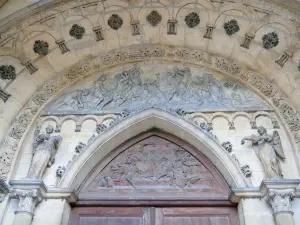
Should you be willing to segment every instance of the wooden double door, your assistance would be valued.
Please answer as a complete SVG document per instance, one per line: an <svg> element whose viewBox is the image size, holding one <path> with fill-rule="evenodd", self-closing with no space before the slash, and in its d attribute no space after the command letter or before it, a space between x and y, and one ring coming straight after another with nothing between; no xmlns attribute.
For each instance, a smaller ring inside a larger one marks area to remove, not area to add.
<svg viewBox="0 0 300 225"><path fill-rule="evenodd" d="M235 207L80 207L78 208L74 208L71 216L69 225L238 225L237 210Z"/></svg>

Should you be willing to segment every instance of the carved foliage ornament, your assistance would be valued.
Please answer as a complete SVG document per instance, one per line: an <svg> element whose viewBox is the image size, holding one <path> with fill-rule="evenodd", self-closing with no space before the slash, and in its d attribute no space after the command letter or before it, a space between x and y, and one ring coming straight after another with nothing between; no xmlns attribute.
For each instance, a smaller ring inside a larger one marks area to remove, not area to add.
<svg viewBox="0 0 300 225"><path fill-rule="evenodd" d="M273 213L286 212L292 211L291 206L291 202L293 199L295 195L295 190L291 189L287 189L281 190L270 189L267 196L268 201L272 207L273 211Z"/></svg>
<svg viewBox="0 0 300 225"><path fill-rule="evenodd" d="M39 53L37 54L44 56L48 54L49 44L47 42L39 40L38 40L36 41L35 41L33 49L35 53Z"/></svg>
<svg viewBox="0 0 300 225"><path fill-rule="evenodd" d="M277 46L279 42L279 39L277 33L273 32L266 34L262 37L263 47L266 49L270 49Z"/></svg>
<svg viewBox="0 0 300 225"><path fill-rule="evenodd" d="M11 65L4 65L0 66L0 75L1 79L8 80L14 80L16 77L15 67L14 67Z"/></svg>
<svg viewBox="0 0 300 225"><path fill-rule="evenodd" d="M185 18L186 25L191 28L193 28L197 26L200 22L200 20L199 15L195 12L191 12L193 13L189 13Z"/></svg>
<svg viewBox="0 0 300 225"><path fill-rule="evenodd" d="M224 28L227 34L228 35L232 35L239 31L240 29L238 24L236 20L234 19L233 19L229 21L224 24Z"/></svg>
<svg viewBox="0 0 300 225"><path fill-rule="evenodd" d="M71 36L77 39L82 39L83 36L85 32L85 28L79 25L75 24L74 24L69 32L70 36Z"/></svg>
<svg viewBox="0 0 300 225"><path fill-rule="evenodd" d="M157 26L161 21L162 20L162 16L155 10L151 11L146 18L149 23L153 26Z"/></svg>
<svg viewBox="0 0 300 225"><path fill-rule="evenodd" d="M112 29L117 30L123 25L123 21L121 17L119 16L120 15L114 14L109 18L108 23L108 24Z"/></svg>

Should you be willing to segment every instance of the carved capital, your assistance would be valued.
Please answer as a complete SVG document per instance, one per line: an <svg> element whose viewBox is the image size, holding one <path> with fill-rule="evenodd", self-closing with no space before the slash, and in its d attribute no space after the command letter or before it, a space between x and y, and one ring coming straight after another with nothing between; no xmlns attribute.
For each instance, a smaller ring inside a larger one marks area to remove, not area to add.
<svg viewBox="0 0 300 225"><path fill-rule="evenodd" d="M34 214L34 212L36 205L40 203L43 199L41 194L38 189L29 190L15 189L12 194L12 196L17 197L19 200L19 202L17 210L16 209L15 214L24 212L32 214Z"/></svg>
<svg viewBox="0 0 300 225"><path fill-rule="evenodd" d="M293 199L295 195L295 190L293 189L282 189L284 190L269 189L267 196L267 199L271 206L272 206L273 212L275 214L281 212L292 212L291 206L291 202Z"/></svg>

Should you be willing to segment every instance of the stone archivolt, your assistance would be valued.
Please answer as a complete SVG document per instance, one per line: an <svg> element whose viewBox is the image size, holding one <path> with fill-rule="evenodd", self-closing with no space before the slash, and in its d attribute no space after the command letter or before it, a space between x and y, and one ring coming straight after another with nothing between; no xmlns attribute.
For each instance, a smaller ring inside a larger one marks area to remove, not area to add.
<svg viewBox="0 0 300 225"><path fill-rule="evenodd" d="M175 48L163 46L137 46L133 48L109 52L94 59L77 65L68 72L63 75L64 79L59 78L50 82L37 92L35 93L33 97L20 113L12 127L9 135L2 146L1 155L7 154L11 155L10 159L1 163L0 170L1 176L4 180L7 177L14 153L11 148L18 145L22 136L24 135L26 128L39 110L48 100L49 98L68 86L72 83L77 81L88 74L95 72L120 63L125 63L140 60L159 59L181 61L212 68L222 72L249 84L254 88L262 93L273 102L273 107L279 109L282 117L288 125L291 131L296 133L300 129L298 115L296 111L289 104L276 86L270 82L260 74L251 72L224 58L219 57L215 57L207 53L201 51L184 48ZM21 117L26 119L19 122Z"/></svg>

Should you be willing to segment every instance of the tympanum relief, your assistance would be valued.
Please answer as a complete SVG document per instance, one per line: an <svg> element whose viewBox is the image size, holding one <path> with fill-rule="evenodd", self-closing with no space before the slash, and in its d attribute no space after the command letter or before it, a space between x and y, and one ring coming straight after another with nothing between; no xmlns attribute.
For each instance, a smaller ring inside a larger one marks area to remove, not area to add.
<svg viewBox="0 0 300 225"><path fill-rule="evenodd" d="M47 114L74 114L95 113L101 113L120 112L124 110L134 111L154 107L166 110L170 109L175 110L179 106L187 111L208 110L226 111L229 110L264 110L269 109L260 100L242 85L230 80L218 78L211 74L200 70L192 70L187 67L180 68L161 65L155 69L153 67L145 65L141 66L136 65L131 68L116 74L104 74L96 78L96 80L90 82L77 89L66 92L60 96L51 104L47 108Z"/></svg>
<svg viewBox="0 0 300 225"><path fill-rule="evenodd" d="M241 142L244 144L246 139L247 140L251 141L253 148L259 159L263 165L266 176L266 178L271 179L281 178L283 177L282 170L280 164L280 159L285 159L285 155L282 146L280 137L278 131L273 131L273 135L269 135L264 127L260 126L257 130L259 135L252 135L248 137L244 137Z"/></svg>
<svg viewBox="0 0 300 225"><path fill-rule="evenodd" d="M158 194L168 190L176 190L180 192L181 188L187 190L187 195L194 193L205 192L213 189L217 193L221 193L221 187L218 180L214 176L199 160L195 152L190 152L174 143L159 136L154 135L146 138L132 145L119 154L107 164L89 185L88 190L93 192L95 191L104 197L110 196L112 194L115 196L126 192L126 198L132 194L137 193L146 196L151 193Z"/></svg>

